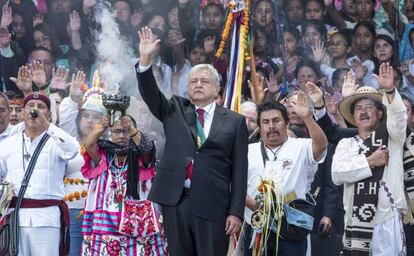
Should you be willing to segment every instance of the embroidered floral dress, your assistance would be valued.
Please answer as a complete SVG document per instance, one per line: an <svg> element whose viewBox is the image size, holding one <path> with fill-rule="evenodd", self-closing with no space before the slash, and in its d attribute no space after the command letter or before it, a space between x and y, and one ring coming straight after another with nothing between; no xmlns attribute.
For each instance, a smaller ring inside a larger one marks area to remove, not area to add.
<svg viewBox="0 0 414 256"><path fill-rule="evenodd" d="M152 235L147 235L150 231L159 230L158 217L155 221L140 217L146 224L138 226L138 236L126 236L118 232L120 226L122 209L124 202L129 202L125 196L127 180L127 171L128 165L126 159L125 163L118 162L114 154L106 154L103 149L97 148L102 160L99 165L93 168L91 164L91 157L86 153L84 154L85 164L82 168L82 173L85 177L90 179L88 194L85 207L83 224L82 229L83 238L81 255L86 256L96 256L141 255L153 255L155 256L166 255L166 245L163 233L160 231ZM151 185L151 180L155 174L154 167L144 168L140 161L139 170L139 193L140 199L146 199L148 195ZM128 213L127 220L133 215L143 216L147 213L136 207L130 207ZM155 206L149 201L145 201L144 205ZM149 232L143 232L144 229Z"/></svg>

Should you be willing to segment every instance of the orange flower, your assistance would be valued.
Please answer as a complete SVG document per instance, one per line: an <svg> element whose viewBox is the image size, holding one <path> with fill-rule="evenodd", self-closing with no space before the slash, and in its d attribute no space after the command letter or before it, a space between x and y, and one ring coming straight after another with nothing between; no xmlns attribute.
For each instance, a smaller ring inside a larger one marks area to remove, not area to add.
<svg viewBox="0 0 414 256"><path fill-rule="evenodd" d="M74 197L78 200L82 199L81 198L81 196L80 192L76 191L74 193Z"/></svg>
<svg viewBox="0 0 414 256"><path fill-rule="evenodd" d="M82 198L85 198L87 195L88 194L86 190L82 190L81 194Z"/></svg>

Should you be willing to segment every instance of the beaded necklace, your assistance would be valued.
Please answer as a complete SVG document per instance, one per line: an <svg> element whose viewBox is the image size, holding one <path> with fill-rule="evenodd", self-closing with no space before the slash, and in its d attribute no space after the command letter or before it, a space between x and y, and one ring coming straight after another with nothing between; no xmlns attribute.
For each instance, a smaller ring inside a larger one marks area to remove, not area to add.
<svg viewBox="0 0 414 256"><path fill-rule="evenodd" d="M121 206L124 197L126 192L126 187L125 189L126 181L126 173L128 166L127 161L127 157L123 160L122 166L118 166L119 161L117 155L113 156L110 156L109 166L110 168L110 172L112 177L112 181L111 186L114 190L114 199L113 197L114 203L120 204L118 205Z"/></svg>

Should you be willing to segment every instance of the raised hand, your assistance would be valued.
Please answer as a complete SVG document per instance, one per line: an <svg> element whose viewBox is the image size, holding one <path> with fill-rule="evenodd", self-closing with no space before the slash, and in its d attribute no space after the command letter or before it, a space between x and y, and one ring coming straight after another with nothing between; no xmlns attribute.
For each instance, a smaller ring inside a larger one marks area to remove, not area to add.
<svg viewBox="0 0 414 256"><path fill-rule="evenodd" d="M81 26L81 20L79 15L77 11L75 11L75 10L71 12L69 18L70 16L70 23L69 21L70 27L70 29L73 31L79 31Z"/></svg>
<svg viewBox="0 0 414 256"><path fill-rule="evenodd" d="M400 67L400 70L402 74L403 75L407 77L408 76L410 76L409 65L409 61L406 61L402 63Z"/></svg>
<svg viewBox="0 0 414 256"><path fill-rule="evenodd" d="M29 70L33 83L39 88L41 88L48 84L47 83L46 73L44 67L44 65L39 61L34 61L33 63L28 65Z"/></svg>
<svg viewBox="0 0 414 256"><path fill-rule="evenodd" d="M10 46L11 39L11 35L8 30L7 28L0 27L0 48L3 49L4 49Z"/></svg>
<svg viewBox="0 0 414 256"><path fill-rule="evenodd" d="M57 69L53 68L52 75L51 83L50 84L50 88L66 90L68 86L67 82L69 73L69 69L68 69L63 66L59 66Z"/></svg>
<svg viewBox="0 0 414 256"><path fill-rule="evenodd" d="M314 60L317 63L321 63L326 53L325 50L324 46L324 42L322 41L318 41L315 46L312 47L312 49Z"/></svg>
<svg viewBox="0 0 414 256"><path fill-rule="evenodd" d="M267 88L270 93L275 93L279 92L280 86L277 77L277 75L272 72L270 74L268 79L266 79Z"/></svg>
<svg viewBox="0 0 414 256"><path fill-rule="evenodd" d="M355 73L356 79L358 80L362 80L364 78L368 71L367 67L364 66L360 60L354 59L351 64L351 68Z"/></svg>
<svg viewBox="0 0 414 256"><path fill-rule="evenodd" d="M323 98L323 94L320 88L313 83L308 81L306 84L306 87L307 93L314 107L319 107L317 108L323 107L324 103Z"/></svg>
<svg viewBox="0 0 414 256"><path fill-rule="evenodd" d="M296 103L292 102L292 106L294 111L300 118L305 119L311 117L311 113L309 103L307 97L304 92L300 91L297 95L297 99Z"/></svg>
<svg viewBox="0 0 414 256"><path fill-rule="evenodd" d="M34 15L33 20L33 27L37 26L37 25L45 23L44 22L44 16L42 14L38 13Z"/></svg>
<svg viewBox="0 0 414 256"><path fill-rule="evenodd" d="M128 116L123 116L120 118L121 126L122 128L127 130L128 132L128 136L130 137L135 134L138 130L134 127L131 118Z"/></svg>
<svg viewBox="0 0 414 256"><path fill-rule="evenodd" d="M380 85L380 88L385 90L388 91L395 89L394 84L393 69L391 65L387 62L380 65L379 72L379 76L375 74L373 74L373 75Z"/></svg>
<svg viewBox="0 0 414 256"><path fill-rule="evenodd" d="M2 8L2 14L0 23L0 27L5 28L7 28L12 22L12 8L6 3Z"/></svg>
<svg viewBox="0 0 414 256"><path fill-rule="evenodd" d="M330 113L336 115L334 114L338 114L338 110L337 105L333 98L331 94L327 93L325 93L324 97L326 110Z"/></svg>
<svg viewBox="0 0 414 256"><path fill-rule="evenodd" d="M140 39L139 47L140 59L140 63L142 66L146 66L150 65L154 54L159 50L160 46L161 40L156 38L149 27L145 27L138 31L139 41Z"/></svg>
<svg viewBox="0 0 414 256"><path fill-rule="evenodd" d="M82 83L83 85L86 81L86 75L83 71L79 71L75 74L76 73L72 74L72 76L71 83L69 93L71 98L74 102L79 103L84 93L81 89Z"/></svg>
<svg viewBox="0 0 414 256"><path fill-rule="evenodd" d="M360 85L356 84L356 78L353 72L351 71L349 71L347 75L345 75L343 84L342 89L342 95L344 98L354 94L359 86Z"/></svg>
<svg viewBox="0 0 414 256"><path fill-rule="evenodd" d="M102 118L102 120L101 127L104 131L110 127L110 121L111 117L108 115L104 115Z"/></svg>
<svg viewBox="0 0 414 256"><path fill-rule="evenodd" d="M250 90L252 99L256 104L260 104L262 101L264 97L264 96L268 89L266 88L264 88L264 77L260 77L259 79L259 74L255 74L258 78L259 83L257 86L258 95L256 95L256 92L253 84L254 83L249 80L246 82L248 82L248 86Z"/></svg>
<svg viewBox="0 0 414 256"><path fill-rule="evenodd" d="M22 66L18 69L18 73L17 78L13 77L8 78L17 85L16 86L23 92L23 93L26 97L26 95L31 93L32 91L32 81L31 76L29 70L27 66Z"/></svg>

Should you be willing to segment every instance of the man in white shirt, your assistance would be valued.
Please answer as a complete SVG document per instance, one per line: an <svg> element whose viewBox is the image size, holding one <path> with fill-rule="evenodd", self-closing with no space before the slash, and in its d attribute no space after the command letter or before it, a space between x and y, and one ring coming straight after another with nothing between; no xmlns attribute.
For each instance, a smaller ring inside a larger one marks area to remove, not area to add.
<svg viewBox="0 0 414 256"><path fill-rule="evenodd" d="M50 99L42 93L33 93L26 96L24 103L24 130L9 137L0 143L0 178L10 182L15 196L19 192L22 180L32 156L42 137L47 133L51 137L46 142L38 157L19 211L19 254L40 256L47 255L63 255L64 251L68 245L64 238L69 236L63 228L68 228L68 211L67 206L63 200L64 194L64 187L63 180L67 161L73 158L78 154L79 146L76 140L56 126L50 123ZM32 111L37 113L36 117L28 113ZM12 200L11 207L16 203Z"/></svg>
<svg viewBox="0 0 414 256"><path fill-rule="evenodd" d="M4 93L0 92L0 142L2 141L9 136L12 126L9 122L10 115L8 98L7 97Z"/></svg>
<svg viewBox="0 0 414 256"><path fill-rule="evenodd" d="M385 92L383 96L374 89L367 86L359 88L356 93L343 99L339 105L339 110L344 119L358 128L358 135L340 140L333 157L332 170L332 180L337 185L344 185L345 232L344 237L344 255L351 255L351 254L380 256L397 255L405 255L404 235L402 227L401 214L407 213L407 204L404 193L403 147L406 137L406 109L400 96L394 86L392 67L387 63L380 66L378 81L381 87Z"/></svg>
<svg viewBox="0 0 414 256"><path fill-rule="evenodd" d="M296 199L306 199L306 193L308 193L319 163L323 162L326 154L326 150L328 143L325 135L322 130L313 119L308 101L303 92L298 93L296 102L292 107L297 115L301 118L309 131L310 139L288 137L287 133L288 123L288 116L286 107L279 103L273 102L265 102L258 106L258 115L260 131L262 142L249 145L248 160L249 164L248 171L248 190L246 199L245 220L250 226L252 211L257 211L259 207L255 199L259 192L258 188L261 183L261 179L271 179L275 185L275 191L279 196L291 194ZM299 241L291 241L279 238L278 245L278 255L282 256L287 255L305 255L307 246L306 239ZM271 231L267 247L267 251L268 255L275 255L275 233ZM246 236L250 238L251 234L249 225Z"/></svg>

